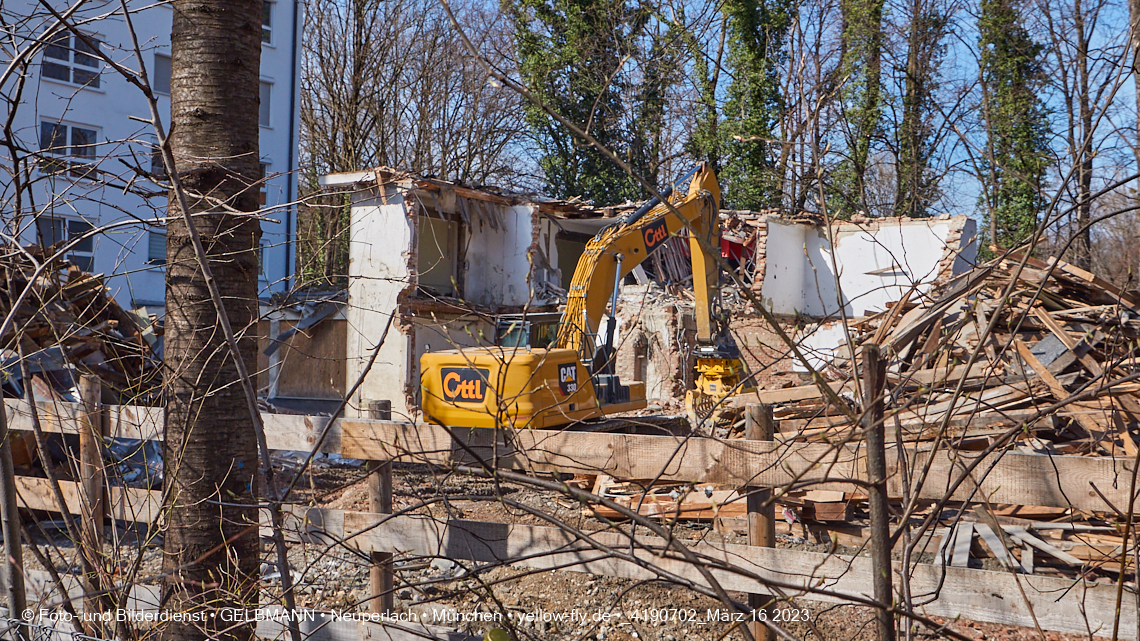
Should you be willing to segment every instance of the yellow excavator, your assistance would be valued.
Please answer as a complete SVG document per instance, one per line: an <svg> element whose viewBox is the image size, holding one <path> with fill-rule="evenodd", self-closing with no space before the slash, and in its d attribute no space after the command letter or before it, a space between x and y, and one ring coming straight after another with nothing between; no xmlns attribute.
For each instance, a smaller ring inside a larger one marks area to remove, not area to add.
<svg viewBox="0 0 1140 641"><path fill-rule="evenodd" d="M689 183L686 195L675 195L672 185L661 192L673 210L655 198L600 231L587 245L575 269L565 310L556 326L541 327L540 317L520 317L507 327L496 329L496 346L425 353L421 358L421 408L427 421L454 427L480 427L551 428L647 407L644 382L621 383L615 371L615 340L617 296L622 279L671 237L683 231L686 223L716 251L720 246L719 212L720 190L714 173L704 162L673 184ZM696 238L690 237L697 324L696 387L686 395L690 418L705 420L721 398L737 390L746 370L724 321L715 318L714 304L719 300L719 269L713 257L706 254Z"/></svg>

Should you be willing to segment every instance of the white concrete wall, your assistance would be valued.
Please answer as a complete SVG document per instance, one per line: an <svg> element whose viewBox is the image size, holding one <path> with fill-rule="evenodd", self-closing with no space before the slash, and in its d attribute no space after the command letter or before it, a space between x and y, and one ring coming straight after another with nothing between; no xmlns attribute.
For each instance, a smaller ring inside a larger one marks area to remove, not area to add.
<svg viewBox="0 0 1140 641"><path fill-rule="evenodd" d="M55 217L101 225L127 223L94 238L94 271L106 274L115 299L125 307L143 305L162 306L165 296L165 268L147 263L148 231L162 228L131 220L165 216L166 193L147 200L134 194L124 194L121 185L133 180L136 187L158 190L156 186L136 177L120 161L139 162L148 170L150 150L141 143L155 141L151 128L130 117L149 119L149 109L141 92L112 70L103 67L98 88L77 85L43 76L40 54L34 59L14 122L17 144L32 150L39 150L39 126L43 120L97 130L96 164L119 184L107 189L83 179L35 174L37 207L47 206ZM268 165L267 206L295 201L299 115L299 36L304 13L302 0L277 0L272 3L272 42L262 45L261 81L271 84L269 125L260 128L260 155ZM260 282L262 295L287 289L295 261L296 209L285 208L264 212L277 222L263 221L265 256ZM118 14L119 5L96 2L83 6L75 15L84 30L104 43L102 50L129 68L138 69L126 23ZM155 55L170 55L171 5L139 0L127 0L143 54L149 74L155 75ZM13 16L35 16L13 38L37 38L55 21L35 0L16 0L3 6ZM0 217L9 222L14 215L12 185L0 176ZM165 127L170 127L168 95L157 95ZM24 242L35 242L35 228L25 220L21 233ZM3 88L11 92L14 80ZM67 5L53 2L61 11Z"/></svg>
<svg viewBox="0 0 1140 641"><path fill-rule="evenodd" d="M375 189L356 193L351 211L349 251L349 298L346 310L348 325L347 350L347 390L355 384L382 335L389 318L396 310L398 296L409 284L408 253L413 241L413 219L407 216L401 194L389 189L388 204L384 204ZM404 400L409 362L409 343L401 328L399 319L394 319L374 364L363 383L350 400L348 416L366 416L368 400L389 399L393 404L393 411L399 415L408 412Z"/></svg>
<svg viewBox="0 0 1140 641"><path fill-rule="evenodd" d="M767 231L765 276L762 292L763 301L773 313L789 315L804 311L804 272L806 265L804 258L804 249L806 236L811 228L809 225L787 222L769 217L767 223Z"/></svg>
<svg viewBox="0 0 1140 641"><path fill-rule="evenodd" d="M841 305L846 316L861 316L882 311L888 303L898 300L916 282L923 291L938 277L939 266L948 253L961 252L953 263L953 273L962 273L974 260L977 251L972 241L977 226L971 218L916 219L884 219L861 225L843 223L834 226L834 250L830 245L826 229L810 225L769 219L765 273L762 296L773 312L779 314L801 313L813 317L837 316ZM957 230L961 230L960 239L955 238Z"/></svg>
<svg viewBox="0 0 1140 641"><path fill-rule="evenodd" d="M392 313L396 313L400 293L415 286L408 265L416 239L416 217L408 215L411 202L400 189L388 188L385 199L363 174L341 174L325 178L326 187L353 191L349 253L348 349L347 388L351 389L363 370ZM505 226L498 229L475 222L460 243L467 245L463 297L472 304L494 308L549 304L549 300L532 295L532 246L543 245L548 260L557 264L553 225L529 206L513 206L500 209ZM390 399L395 417L413 418L419 386L419 359L427 350L437 351L491 343L494 327L476 317L438 312L415 317L405 309L404 317L395 319L372 367L357 392L350 398L349 416L366 416L368 400ZM557 273L539 268L539 277L557 279Z"/></svg>
<svg viewBox="0 0 1140 641"><path fill-rule="evenodd" d="M487 225L473 225L467 252L467 265L464 298L474 304L492 307L521 307L528 304L534 306L552 304L556 301L545 293L540 281L546 280L559 287L561 278L557 272L558 256L555 240L556 229L551 221L527 204L500 208L508 228L496 230ZM532 248L540 248L545 259L538 255L531 255Z"/></svg>
<svg viewBox="0 0 1140 641"><path fill-rule="evenodd" d="M530 300L528 278L530 267L527 253L532 241L532 209L528 206L500 207L500 212L507 228L493 229L490 225L473 223L467 251L467 267L465 279L465 299L477 305L490 306L523 306Z"/></svg>

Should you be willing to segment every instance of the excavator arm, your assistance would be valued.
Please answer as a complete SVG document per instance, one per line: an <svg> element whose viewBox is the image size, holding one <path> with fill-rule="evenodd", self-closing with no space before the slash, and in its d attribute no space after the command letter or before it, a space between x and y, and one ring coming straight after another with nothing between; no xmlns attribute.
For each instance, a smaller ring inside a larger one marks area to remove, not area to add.
<svg viewBox="0 0 1140 641"><path fill-rule="evenodd" d="M720 245L719 210L720 191L715 174L704 162L677 182L682 183L691 176L687 195L675 195L670 187L663 193L679 216L655 198L637 210L605 228L587 244L576 268L569 290L566 308L556 344L560 348L576 349L587 362L593 355L593 343L585 337L604 331L600 326L607 306L620 280L688 224L696 235L718 250ZM718 268L714 257L706 255L696 237L689 237L696 303L697 340L704 345L713 341L711 302L717 298Z"/></svg>
<svg viewBox="0 0 1140 641"><path fill-rule="evenodd" d="M719 189L714 172L703 163L676 183L691 178L686 195L674 195L671 187L661 192L668 205L655 199L602 230L587 245L575 271L556 340L549 347L497 346L425 353L421 358L422 407L426 420L458 427L519 427L548 428L646 407L645 382L620 383L614 369L614 325L612 315L605 331L606 342L596 353L594 336L600 332L607 303L616 308L616 291L620 280L674 235L689 227L697 328L697 389L690 391L686 401L698 424L708 418L725 391L736 388L743 368L730 337L714 333L713 302L718 299L719 275L715 257L705 253L702 245L719 252Z"/></svg>

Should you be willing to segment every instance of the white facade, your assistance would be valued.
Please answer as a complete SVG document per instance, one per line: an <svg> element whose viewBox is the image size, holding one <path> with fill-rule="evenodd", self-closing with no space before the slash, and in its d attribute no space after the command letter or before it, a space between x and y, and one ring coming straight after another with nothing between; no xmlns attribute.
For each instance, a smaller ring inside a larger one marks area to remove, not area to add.
<svg viewBox="0 0 1140 641"><path fill-rule="evenodd" d="M107 65L89 56L88 45L74 36L65 36L32 59L15 118L16 137L27 150L57 149L47 157L85 171L92 166L99 170L100 182L87 180L73 172L32 171L30 178L37 183L32 194L42 222L21 221L22 241L34 242L46 235L65 238L93 227L114 226L71 251L76 263L105 275L117 301L125 307L162 306L165 294L164 229L145 222L165 215L166 195L151 182L134 174L122 161L151 169L151 147L156 140L151 126L135 119L149 120L149 108L142 93ZM261 66L261 107L260 152L267 174L264 190L267 221L263 221L261 295L288 288L295 261L296 209L284 206L297 200L300 28L303 7L299 0L266 1ZM170 32L173 11L170 5L128 0L143 58L155 89L164 126L169 127ZM99 49L118 63L135 70L139 65L118 0L87 2L75 16L82 32L99 42ZM23 23L25 37L41 38L56 22L36 1L4 3L0 9L7 24ZM9 172L0 175L0 203L6 220L15 215L16 205ZM152 199L123 191L127 185L156 192ZM21 208L26 216L30 211L25 192ZM12 95L15 80L4 86L4 94ZM67 3L52 1L60 12L67 10Z"/></svg>
<svg viewBox="0 0 1140 641"><path fill-rule="evenodd" d="M975 222L966 216L918 219L894 218L872 220L866 224L836 223L832 229L833 248L825 227L768 217L764 279L761 294L764 302L773 313L783 315L802 314L817 318L833 318L839 315L841 302L846 316L863 316L883 311L890 302L899 300L913 285L921 292L927 290L936 279L956 275L971 268L976 258Z"/></svg>
<svg viewBox="0 0 1140 641"><path fill-rule="evenodd" d="M376 171L327 175L320 181L327 191L352 194L349 254L349 298L345 313L348 327L346 389L352 389L376 350L376 360L349 400L346 416L367 416L370 401L390 400L394 419L414 421L418 407L420 358L425 352L492 344L494 328L487 315L504 311L552 311L559 300L550 292L561 280L557 245L558 225L535 204L467 190L459 191L447 183L406 178L399 181Z"/></svg>

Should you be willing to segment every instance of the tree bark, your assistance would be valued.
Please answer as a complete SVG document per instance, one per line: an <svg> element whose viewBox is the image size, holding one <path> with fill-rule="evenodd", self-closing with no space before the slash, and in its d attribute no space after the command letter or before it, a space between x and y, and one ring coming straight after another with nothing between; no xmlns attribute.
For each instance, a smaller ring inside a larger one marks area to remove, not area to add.
<svg viewBox="0 0 1140 641"><path fill-rule="evenodd" d="M1140 168L1140 0L1128 0L1130 23L1130 42L1132 53L1133 76L1134 82L1134 97L1136 105L1135 138L1132 142L1134 154L1138 168ZM1138 181L1136 192L1140 193L1140 181Z"/></svg>
<svg viewBox="0 0 1140 641"><path fill-rule="evenodd" d="M262 3L256 0L175 0L172 35L171 124L170 145L206 255L239 342L239 354L232 354L217 323L218 315L176 198L171 193L167 237L166 363L171 373L167 384L164 454L167 490L172 500L165 540L166 606L172 611L205 613L200 621L170 623L162 630L164 640L251 639L253 625L226 623L208 612L227 607L256 608L259 558L256 496L258 463L255 432L238 376L235 357L255 364L255 337L248 330L257 320L259 220L243 213L257 211L259 166L258 125Z"/></svg>
<svg viewBox="0 0 1140 641"><path fill-rule="evenodd" d="M769 503L772 491L770 487L748 486L746 499L749 545L770 548L775 546L775 506ZM772 407L766 404L750 404L746 406L745 417L746 421L745 438L749 440L773 441L775 428ZM749 626L754 641L773 641L777 638L775 632L763 622L769 619L766 613L762 618L756 613L768 609L773 599L768 595L748 594L748 605L754 611Z"/></svg>
<svg viewBox="0 0 1140 641"><path fill-rule="evenodd" d="M1089 44L1085 23L1082 0L1073 0L1073 17L1076 42L1075 60L1077 67L1076 79L1077 85L1078 116L1080 120L1078 147L1075 154L1075 161L1077 165L1077 194L1078 202L1075 224L1076 237L1073 243L1071 263L1083 269L1092 270L1091 229L1081 229L1090 223L1092 205L1091 200L1094 150L1093 131L1093 98L1090 91Z"/></svg>
<svg viewBox="0 0 1140 641"><path fill-rule="evenodd" d="M874 571L872 580L875 599L881 606L875 611L878 636L879 641L896 641L895 619L890 609L894 601L890 535L890 515L887 488L887 464L885 450L884 402L882 396L884 390L886 361L882 358L878 345L866 343L863 347L864 406L863 423L867 453L866 463L869 482L867 489L869 504L871 537L871 554Z"/></svg>

